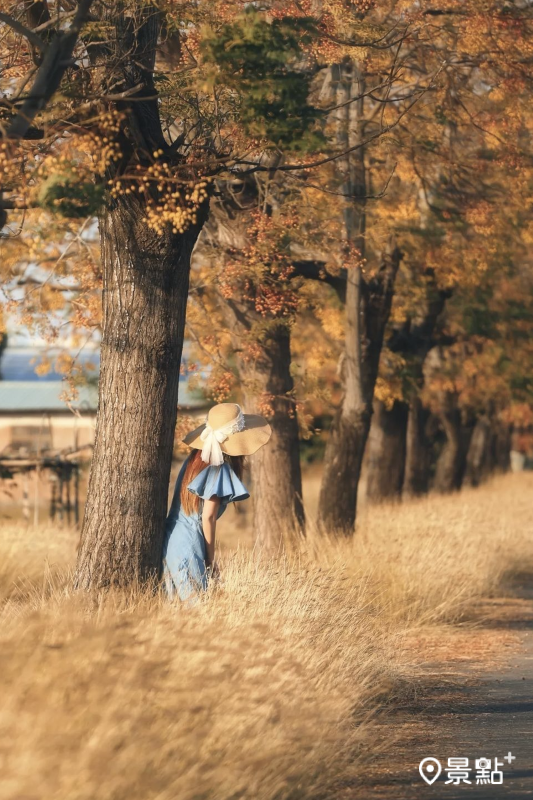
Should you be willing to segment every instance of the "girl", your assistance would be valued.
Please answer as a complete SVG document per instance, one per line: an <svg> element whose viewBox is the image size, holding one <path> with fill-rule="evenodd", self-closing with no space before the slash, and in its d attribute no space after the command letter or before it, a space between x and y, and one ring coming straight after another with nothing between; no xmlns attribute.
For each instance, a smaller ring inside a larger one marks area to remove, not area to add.
<svg viewBox="0 0 533 800"><path fill-rule="evenodd" d="M217 574L214 559L217 520L225 510L229 502L243 500L249 497L249 493L241 481L245 457L254 453L270 440L271 427L262 416L244 414L237 403L221 403L210 409L204 424L192 431L182 440L194 449L184 462L176 481L172 503L167 518L163 554L163 576L167 593L171 598L177 595L182 600L194 600L195 592L207 589L209 576Z"/></svg>

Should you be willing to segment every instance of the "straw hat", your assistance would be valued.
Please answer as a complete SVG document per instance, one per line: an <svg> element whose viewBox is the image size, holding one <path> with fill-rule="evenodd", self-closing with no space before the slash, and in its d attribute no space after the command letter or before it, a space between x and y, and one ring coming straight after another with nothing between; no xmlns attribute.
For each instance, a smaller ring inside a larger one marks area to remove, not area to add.
<svg viewBox="0 0 533 800"><path fill-rule="evenodd" d="M182 441L193 448L202 450L202 460L213 465L219 465L223 463L223 453L233 456L242 455L251 455L268 442L272 432L271 427L263 416L251 414L244 414L240 406L234 403L221 403L212 407L206 417L205 423L187 434Z"/></svg>

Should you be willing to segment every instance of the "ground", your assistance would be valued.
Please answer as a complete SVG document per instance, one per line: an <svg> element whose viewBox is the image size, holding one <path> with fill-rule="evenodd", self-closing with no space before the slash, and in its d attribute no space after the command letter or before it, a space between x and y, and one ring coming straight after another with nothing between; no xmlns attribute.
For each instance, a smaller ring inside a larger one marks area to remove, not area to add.
<svg viewBox="0 0 533 800"><path fill-rule="evenodd" d="M164 593L135 589L102 595L73 591L71 579L80 532L65 525L3 522L0 539L0 800L394 800L493 797L525 798L531 794L531 703L533 543L533 474L498 476L478 489L386 505L361 504L354 537L318 536L311 524L306 539L284 554L266 559L251 548L250 513L228 509L220 532L222 584L211 589L192 610L169 602ZM430 788L418 774L419 761L432 755L445 763L452 757L503 759L509 751L516 759L505 765L503 786L446 785L444 776ZM318 482L307 474L304 492L311 520Z"/></svg>
<svg viewBox="0 0 533 800"><path fill-rule="evenodd" d="M506 596L484 598L473 611L470 623L463 632L463 641L459 645L457 635L449 633L449 640L457 645L455 657L448 652L445 661L426 662L419 685L413 688L413 697L407 702L395 705L381 712L379 724L390 730L391 725L397 728L397 740L394 746L378 754L369 764L361 780L343 789L339 797L344 799L365 797L369 800L408 800L427 797L433 800L464 800L469 797L503 797L517 800L533 797L533 575L524 574L509 581L500 591ZM476 785L475 760L482 757L499 760L503 774L502 786ZM448 757L468 757L473 776L471 785L462 782L458 785L448 784L447 761ZM419 774L419 763L426 757L438 758L443 769L437 781L430 785L425 784ZM430 651L431 644L421 644L421 653Z"/></svg>

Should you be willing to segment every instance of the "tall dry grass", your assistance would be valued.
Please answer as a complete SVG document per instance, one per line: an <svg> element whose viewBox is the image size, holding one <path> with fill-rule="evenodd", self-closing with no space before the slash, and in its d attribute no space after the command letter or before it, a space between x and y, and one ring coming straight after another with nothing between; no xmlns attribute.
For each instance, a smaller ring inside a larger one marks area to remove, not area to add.
<svg viewBox="0 0 533 800"><path fill-rule="evenodd" d="M311 536L300 550L265 564L244 548L224 557L223 584L192 609L169 603L161 596L132 591L101 598L72 593L68 584L76 543L73 532L4 526L0 532L0 671L2 686L0 717L0 800L219 800L330 797L337 777L348 778L360 769L362 756L377 744L371 719L409 660L401 645L407 630L461 618L479 596L496 589L504 573L533 565L531 490L533 475L500 478L480 489L445 498L432 497L412 503L366 509L360 518L357 536L351 541Z"/></svg>

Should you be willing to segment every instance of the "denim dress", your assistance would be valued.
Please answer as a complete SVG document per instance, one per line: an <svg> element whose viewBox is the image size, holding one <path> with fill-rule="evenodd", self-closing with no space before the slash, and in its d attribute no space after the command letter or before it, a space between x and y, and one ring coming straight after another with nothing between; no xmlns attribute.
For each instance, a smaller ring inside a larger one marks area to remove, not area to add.
<svg viewBox="0 0 533 800"><path fill-rule="evenodd" d="M203 502L200 502L199 511L188 516L181 508L180 499L181 486L187 463L187 459L182 466L176 481L171 506L167 517L163 550L163 579L168 596L194 602L197 592L207 589L206 558L206 543L202 526L202 516ZM221 466L207 465L188 485L188 490L200 497L202 501L216 496L221 498L217 519L222 515L230 502L247 499L250 495L229 463L225 461Z"/></svg>

